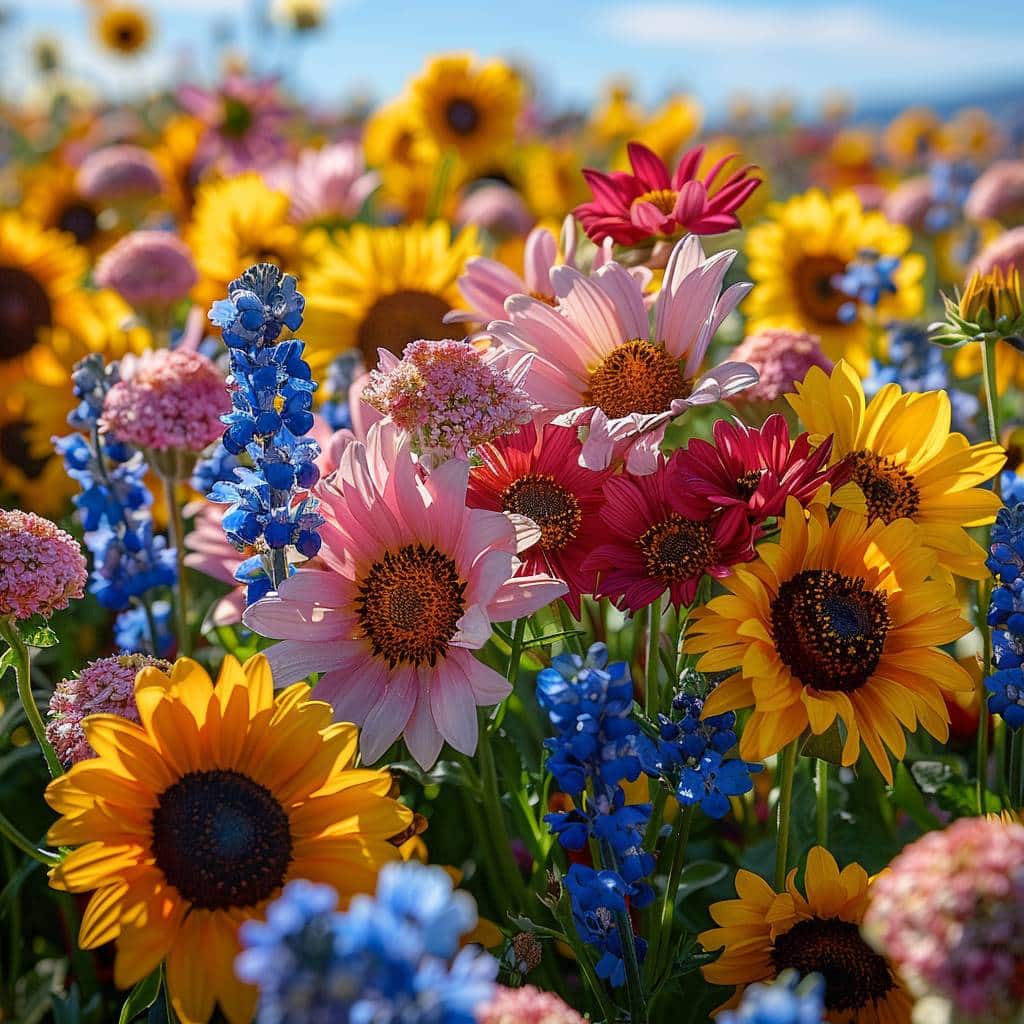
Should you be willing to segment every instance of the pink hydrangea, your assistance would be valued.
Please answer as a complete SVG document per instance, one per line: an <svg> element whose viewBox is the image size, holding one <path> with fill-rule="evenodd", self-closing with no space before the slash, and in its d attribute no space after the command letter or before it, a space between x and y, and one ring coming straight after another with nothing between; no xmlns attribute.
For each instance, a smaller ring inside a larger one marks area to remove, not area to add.
<svg viewBox="0 0 1024 1024"><path fill-rule="evenodd" d="M830 373L834 365L821 351L819 338L811 334L783 329L768 329L749 336L732 352L730 359L748 364L758 372L758 382L744 391L740 397L747 402L773 402L784 394L794 392L794 383L802 381L811 366L818 366Z"/></svg>
<svg viewBox="0 0 1024 1024"><path fill-rule="evenodd" d="M439 462L451 457L467 458L469 449L515 431L532 418L532 404L522 385L533 356L517 352L511 361L499 350L482 351L470 343L452 340L421 340L407 345L401 360L382 349L379 362L362 393L362 400L386 416L408 435L417 454Z"/></svg>
<svg viewBox="0 0 1024 1024"><path fill-rule="evenodd" d="M198 279L197 271L190 249L180 238L170 232L155 230L133 231L117 242L97 262L94 275L97 285L115 290L133 307L165 307L186 297Z"/></svg>
<svg viewBox="0 0 1024 1024"><path fill-rule="evenodd" d="M155 451L177 450L198 453L222 435L224 427L219 417L229 411L230 405L223 376L211 360L195 351L179 349L147 351L137 360L125 359L121 361L122 380L111 388L106 398L100 423L102 429L133 445Z"/></svg>
<svg viewBox="0 0 1024 1024"><path fill-rule="evenodd" d="M146 655L125 653L90 662L77 676L61 681L56 687L49 701L49 720L46 727L46 735L62 764L69 765L96 756L82 729L82 719L93 714L114 714L134 722L140 721L134 695L134 684L137 673L145 667L154 666L167 673L171 671L170 663Z"/></svg>
<svg viewBox="0 0 1024 1024"><path fill-rule="evenodd" d="M583 1017L553 993L540 990L530 984L516 988L497 987L492 998L476 1010L479 1024L585 1024Z"/></svg>
<svg viewBox="0 0 1024 1024"><path fill-rule="evenodd" d="M155 196L162 191L164 182L157 162L149 151L137 145L123 144L105 147L88 155L81 164L77 176L77 188L84 197L95 200L121 201Z"/></svg>
<svg viewBox="0 0 1024 1024"><path fill-rule="evenodd" d="M896 965L917 996L934 995L951 1001L960 1013L986 1021L1013 1020L1024 993L1024 825L974 817L959 820L945 830L930 832L906 848L875 883L864 923L865 936Z"/></svg>
<svg viewBox="0 0 1024 1024"><path fill-rule="evenodd" d="M0 616L23 620L37 614L47 617L57 610L66 608L70 600L82 597L87 577L86 563L77 541L50 521L34 514L0 509Z"/></svg>

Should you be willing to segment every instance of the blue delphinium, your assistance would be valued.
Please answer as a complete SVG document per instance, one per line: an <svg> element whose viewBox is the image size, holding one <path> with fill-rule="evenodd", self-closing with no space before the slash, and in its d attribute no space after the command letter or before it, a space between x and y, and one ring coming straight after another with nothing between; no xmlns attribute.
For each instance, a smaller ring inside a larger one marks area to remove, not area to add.
<svg viewBox="0 0 1024 1024"><path fill-rule="evenodd" d="M713 818L723 818L731 808L728 797L741 795L752 788L751 774L761 770L763 766L724 756L736 745L735 712L702 718L704 699L696 693L682 692L675 696L672 703L673 717L659 715L659 736L656 743L643 748L643 765L648 774L662 779L682 806L699 805L704 813Z"/></svg>
<svg viewBox="0 0 1024 1024"><path fill-rule="evenodd" d="M234 470L242 464L238 456L229 452L221 442L216 445L211 453L207 456L198 460L192 474L190 483L193 489L202 494L208 494L218 482L232 480L234 476Z"/></svg>
<svg viewBox="0 0 1024 1024"><path fill-rule="evenodd" d="M839 307L836 317L843 323L850 324L858 318L862 307L876 309L884 295L898 293L894 275L900 264L899 257L884 256L872 249L862 249L854 260L850 261L843 272L834 276L831 283L840 292L848 296L850 300Z"/></svg>
<svg viewBox="0 0 1024 1024"><path fill-rule="evenodd" d="M152 601L151 610L154 624L156 628L156 643L154 648L145 611L142 607L133 607L119 613L114 622L114 638L117 649L132 653L147 653L159 658L169 659L175 651L175 638L172 620L172 605L166 600Z"/></svg>
<svg viewBox="0 0 1024 1024"><path fill-rule="evenodd" d="M1004 504L1011 507L1024 502L1024 475L1020 474L1013 470L1004 470L1001 475L1001 492Z"/></svg>
<svg viewBox="0 0 1024 1024"><path fill-rule="evenodd" d="M794 971L786 971L772 984L757 983L747 988L739 1005L735 1010L724 1012L717 1017L719 1024L822 1024L825 1020L825 988L823 979L818 975L810 975L801 982L799 975Z"/></svg>
<svg viewBox="0 0 1024 1024"><path fill-rule="evenodd" d="M936 233L948 230L963 220L963 208L977 174L973 166L963 161L934 160L929 168L929 179L931 195L931 202L924 218L925 231Z"/></svg>
<svg viewBox="0 0 1024 1024"><path fill-rule="evenodd" d="M320 413L332 430L351 429L352 419L349 401L349 391L352 384L364 370L361 353L355 348L338 355L329 366L325 386L326 398L321 407Z"/></svg>
<svg viewBox="0 0 1024 1024"><path fill-rule="evenodd" d="M473 1024L477 1008L491 997L499 964L492 957L469 948L458 951L460 937L476 923L475 905L468 894L453 891L451 880L443 870L412 863L387 865L380 874L376 896L356 896L346 913L336 912L337 896L333 888L300 880L289 883L268 909L265 922L247 921L239 931L243 949L235 964L239 978L260 987L256 1024Z"/></svg>
<svg viewBox="0 0 1024 1024"><path fill-rule="evenodd" d="M646 740L632 716L632 684L626 663L608 663L607 647L594 643L585 655L559 654L537 677L537 698L557 734L544 742L549 752L547 766L561 790L573 798L574 810L549 814L544 819L566 850L581 851L593 840L601 859L600 870L589 875L573 867L566 883L580 937L600 950L598 973L618 986L625 982L622 932L628 930L640 961L646 949L642 940L634 939L623 900L640 909L653 899L653 890L644 880L654 868L654 857L641 846L651 812L651 804L626 804L621 782L637 780L642 771L641 756ZM593 924L603 898L607 898L600 928Z"/></svg>
<svg viewBox="0 0 1024 1024"><path fill-rule="evenodd" d="M993 713L1002 715L1009 727L1016 729L1024 725L1024 503L1000 510L991 534L990 552L986 564L997 582L992 592L988 615L988 624L993 627L993 660L996 669L984 682L990 692L989 709Z"/></svg>
<svg viewBox="0 0 1024 1024"><path fill-rule="evenodd" d="M73 393L79 402L67 419L76 432L54 440L56 452L63 457L67 473L82 489L73 499L84 531L84 540L94 559L89 588L103 606L119 612L157 586L173 586L176 581L175 552L167 547L165 538L154 533L150 508L153 499L145 484L146 464L135 448L99 431L99 422L106 394L119 378L116 364L107 367L97 353L77 362L72 374Z"/></svg>
<svg viewBox="0 0 1024 1024"><path fill-rule="evenodd" d="M293 277L264 262L251 267L229 285L228 298L214 303L208 317L221 329L231 362L228 384L233 408L225 417L224 449L231 456L247 455L252 467L237 466L233 479L216 481L208 495L213 501L229 505L222 522L229 541L241 551L253 545L265 549L264 569L274 588L288 575L287 548L292 547L308 558L316 554L321 544L318 530L323 521L308 491L320 477L315 461L321 450L315 440L305 436L313 426L312 396L317 386L303 357L305 344L297 339L278 340L283 329L295 330L301 325L304 301Z"/></svg>

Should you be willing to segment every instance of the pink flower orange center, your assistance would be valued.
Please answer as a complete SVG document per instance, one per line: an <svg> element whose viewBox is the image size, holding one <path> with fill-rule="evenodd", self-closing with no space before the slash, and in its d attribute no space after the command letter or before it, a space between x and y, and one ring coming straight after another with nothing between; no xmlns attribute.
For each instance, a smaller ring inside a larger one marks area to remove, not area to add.
<svg viewBox="0 0 1024 1024"><path fill-rule="evenodd" d="M714 564L717 556L717 547L711 522L704 520L691 520L673 513L665 520L652 526L640 536L636 542L642 553L648 576L670 580L686 580L701 576L709 565Z"/></svg>
<svg viewBox="0 0 1024 1024"><path fill-rule="evenodd" d="M866 501L869 521L882 520L887 524L904 517L910 518L919 510L920 494L912 476L902 467L888 459L868 450L860 450L852 456L854 466L853 479L863 492Z"/></svg>
<svg viewBox="0 0 1024 1024"><path fill-rule="evenodd" d="M534 521L541 530L540 547L553 551L559 550L575 539L582 518L579 503L575 495L548 474L531 474L518 478L502 492L501 498L503 511L523 515Z"/></svg>
<svg viewBox="0 0 1024 1024"><path fill-rule="evenodd" d="M373 565L359 584L356 611L363 631L369 640L374 654L386 659L392 668L400 663L435 666L438 658L444 656L465 609L464 595L466 584L460 577L454 561L434 547L408 544L393 552L389 550Z"/></svg>
<svg viewBox="0 0 1024 1024"><path fill-rule="evenodd" d="M688 397L692 390L692 381L684 377L679 361L670 356L664 348L642 339L631 339L613 350L591 371L586 401L602 410L610 420L634 414L655 414L668 411L674 400Z"/></svg>
<svg viewBox="0 0 1024 1024"><path fill-rule="evenodd" d="M671 215L674 209L678 193L670 189L658 189L645 192L634 200L632 205L643 203L649 203L655 206L665 216Z"/></svg>

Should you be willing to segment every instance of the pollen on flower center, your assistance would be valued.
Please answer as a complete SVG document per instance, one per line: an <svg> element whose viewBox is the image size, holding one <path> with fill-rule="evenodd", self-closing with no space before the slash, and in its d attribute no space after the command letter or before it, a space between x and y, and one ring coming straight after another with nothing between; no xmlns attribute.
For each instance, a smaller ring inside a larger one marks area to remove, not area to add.
<svg viewBox="0 0 1024 1024"><path fill-rule="evenodd" d="M403 663L435 665L439 656L443 656L465 610L464 597L466 582L461 579L454 561L434 547L409 544L393 552L389 551L373 565L360 583L356 607L361 626L371 645L374 654L386 659L391 667Z"/></svg>
<svg viewBox="0 0 1024 1024"><path fill-rule="evenodd" d="M877 667L891 622L884 592L867 589L862 579L846 576L832 570L803 570L781 585L771 610L774 643L781 658L803 685L826 691L852 692L864 684Z"/></svg>
<svg viewBox="0 0 1024 1024"><path fill-rule="evenodd" d="M801 977L816 972L824 977L826 1009L834 1013L858 1010L883 998L895 985L892 975L883 957L873 951L861 937L858 925L838 918L815 918L798 922L792 929L776 938L772 954L772 960L777 972L793 968Z"/></svg>
<svg viewBox="0 0 1024 1024"><path fill-rule="evenodd" d="M840 325L839 311L849 298L832 284L833 278L845 271L846 264L836 256L811 256L801 259L794 269L793 274L797 302L804 314L812 320L823 325Z"/></svg>
<svg viewBox="0 0 1024 1024"><path fill-rule="evenodd" d="M692 390L692 381L685 378L679 361L670 356L664 348L642 339L631 339L615 349L604 358L591 373L586 401L602 410L609 419L624 417L633 413L654 414L667 411L674 400L688 397Z"/></svg>
<svg viewBox="0 0 1024 1024"><path fill-rule="evenodd" d="M200 909L213 910L252 906L266 899L284 883L293 852L293 841L288 816L272 792L244 774L230 770L191 771L161 793L151 821L153 854L158 867L183 898Z"/></svg>
<svg viewBox="0 0 1024 1024"><path fill-rule="evenodd" d="M677 193L670 189L659 189L646 192L634 199L632 205L640 203L649 203L653 205L662 213L667 216L673 212L677 198Z"/></svg>
<svg viewBox="0 0 1024 1024"><path fill-rule="evenodd" d="M669 580L685 580L700 576L708 566L713 565L718 554L713 527L708 520L691 520L675 514L651 527L640 536L636 542L641 551L648 575Z"/></svg>
<svg viewBox="0 0 1024 1024"><path fill-rule="evenodd" d="M880 519L887 523L903 517L912 517L919 508L920 497L918 489L911 474L890 460L870 451L862 450L851 456L854 465L853 478L865 496L869 521Z"/></svg>
<svg viewBox="0 0 1024 1024"><path fill-rule="evenodd" d="M736 480L736 491L742 498L747 499L753 496L763 476L763 470L755 469L746 472Z"/></svg>
<svg viewBox="0 0 1024 1024"><path fill-rule="evenodd" d="M501 499L503 511L524 515L534 521L541 529L540 546L553 551L559 550L575 539L582 519L580 505L575 495L548 474L531 474L518 478L502 492Z"/></svg>
<svg viewBox="0 0 1024 1024"><path fill-rule="evenodd" d="M464 335L464 329L458 324L444 325L442 320L452 307L442 298L432 293L410 289L404 289L382 296L371 306L357 329L357 342L367 362L375 362L378 348L383 348L400 356L407 345L418 340L440 340Z"/></svg>

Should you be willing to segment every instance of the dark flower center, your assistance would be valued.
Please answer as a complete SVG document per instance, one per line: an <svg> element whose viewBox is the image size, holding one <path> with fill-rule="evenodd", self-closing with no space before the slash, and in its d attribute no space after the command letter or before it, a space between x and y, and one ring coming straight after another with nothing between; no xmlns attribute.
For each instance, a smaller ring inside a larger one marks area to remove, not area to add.
<svg viewBox="0 0 1024 1024"><path fill-rule="evenodd" d="M442 319L452 308L443 298L432 293L409 289L403 289L381 297L369 308L357 331L357 342L369 365L376 365L378 348L383 348L400 356L407 345L418 340L458 339L465 336L465 328L459 324L444 325Z"/></svg>
<svg viewBox="0 0 1024 1024"><path fill-rule="evenodd" d="M98 221L96 211L85 202L73 201L66 205L61 211L56 223L57 228L73 235L79 244L87 243L98 234Z"/></svg>
<svg viewBox="0 0 1024 1024"><path fill-rule="evenodd" d="M370 641L373 653L386 659L391 667L403 663L435 665L439 656L444 657L465 608L464 595L466 584L460 577L454 561L432 547L406 545L394 552L388 551L380 561L375 562L359 585L356 606L362 629Z"/></svg>
<svg viewBox="0 0 1024 1024"><path fill-rule="evenodd" d="M0 360L12 359L30 350L36 343L38 329L52 325L52 310L50 300L45 289L32 275L18 268L0 265Z"/></svg>
<svg viewBox="0 0 1024 1024"><path fill-rule="evenodd" d="M679 361L670 356L663 347L641 339L631 339L615 349L605 357L591 373L586 400L588 404L598 406L609 419L625 417L632 413L655 414L667 411L674 400L687 397L692 392L692 382L684 377Z"/></svg>
<svg viewBox="0 0 1024 1024"><path fill-rule="evenodd" d="M0 457L10 465L18 467L27 479L33 480L38 478L46 467L48 460L33 455L29 441L28 424L24 421L19 420L7 423L0 427Z"/></svg>
<svg viewBox="0 0 1024 1024"><path fill-rule="evenodd" d="M771 608L774 643L781 658L803 685L826 691L852 692L864 684L877 667L891 622L887 609L887 597L884 592L866 589L863 579L846 576L832 570L803 570L781 585Z"/></svg>
<svg viewBox="0 0 1024 1024"><path fill-rule="evenodd" d="M183 898L201 909L215 910L252 906L266 899L283 884L292 858L293 843L288 815L270 790L241 773L229 770L190 771L162 793L152 816L152 849L157 865Z"/></svg>
<svg viewBox="0 0 1024 1024"><path fill-rule="evenodd" d="M649 576L671 580L686 580L701 576L707 568L715 562L718 553L712 524L708 520L694 521L674 513L665 520L651 527L640 536L636 542L644 558L646 570Z"/></svg>
<svg viewBox="0 0 1024 1024"><path fill-rule="evenodd" d="M853 479L861 489L865 496L869 521L880 519L887 524L903 517L911 517L919 510L920 494L912 476L902 467L888 459L866 450L862 450L853 454Z"/></svg>
<svg viewBox="0 0 1024 1024"><path fill-rule="evenodd" d="M223 100L222 118L220 127L223 134L233 138L241 138L251 129L254 119L253 111L250 106L236 99L228 97Z"/></svg>
<svg viewBox="0 0 1024 1024"><path fill-rule="evenodd" d="M581 522L581 512L578 500L570 490L556 482L551 475L531 474L519 478L509 485L501 494L502 507L505 512L517 513L526 516L535 522L541 530L540 546L552 551L558 551L575 539Z"/></svg>
<svg viewBox="0 0 1024 1024"><path fill-rule="evenodd" d="M141 39L141 32L138 26L130 22L122 22L115 28L115 36L117 43L121 48L128 49L134 48Z"/></svg>
<svg viewBox="0 0 1024 1024"><path fill-rule="evenodd" d="M751 498L759 485L764 471L755 469L748 471L739 477L735 482L736 493L745 500Z"/></svg>
<svg viewBox="0 0 1024 1024"><path fill-rule="evenodd" d="M479 125L481 120L480 112L476 104L471 100L464 98L455 98L448 103L445 109L445 117L450 128L458 135L467 136L473 133Z"/></svg>
<svg viewBox="0 0 1024 1024"><path fill-rule="evenodd" d="M885 997L896 985L884 958L872 950L864 941L856 924L834 918L813 918L799 922L789 931L776 938L771 956L777 973L793 968L801 976L816 972L824 978L826 1008L833 1013L859 1010Z"/></svg>
<svg viewBox="0 0 1024 1024"><path fill-rule="evenodd" d="M849 297L834 287L831 279L845 271L845 263L836 256L808 256L798 262L792 271L797 303L805 316L818 324L835 326L840 324L839 309L849 301Z"/></svg>

